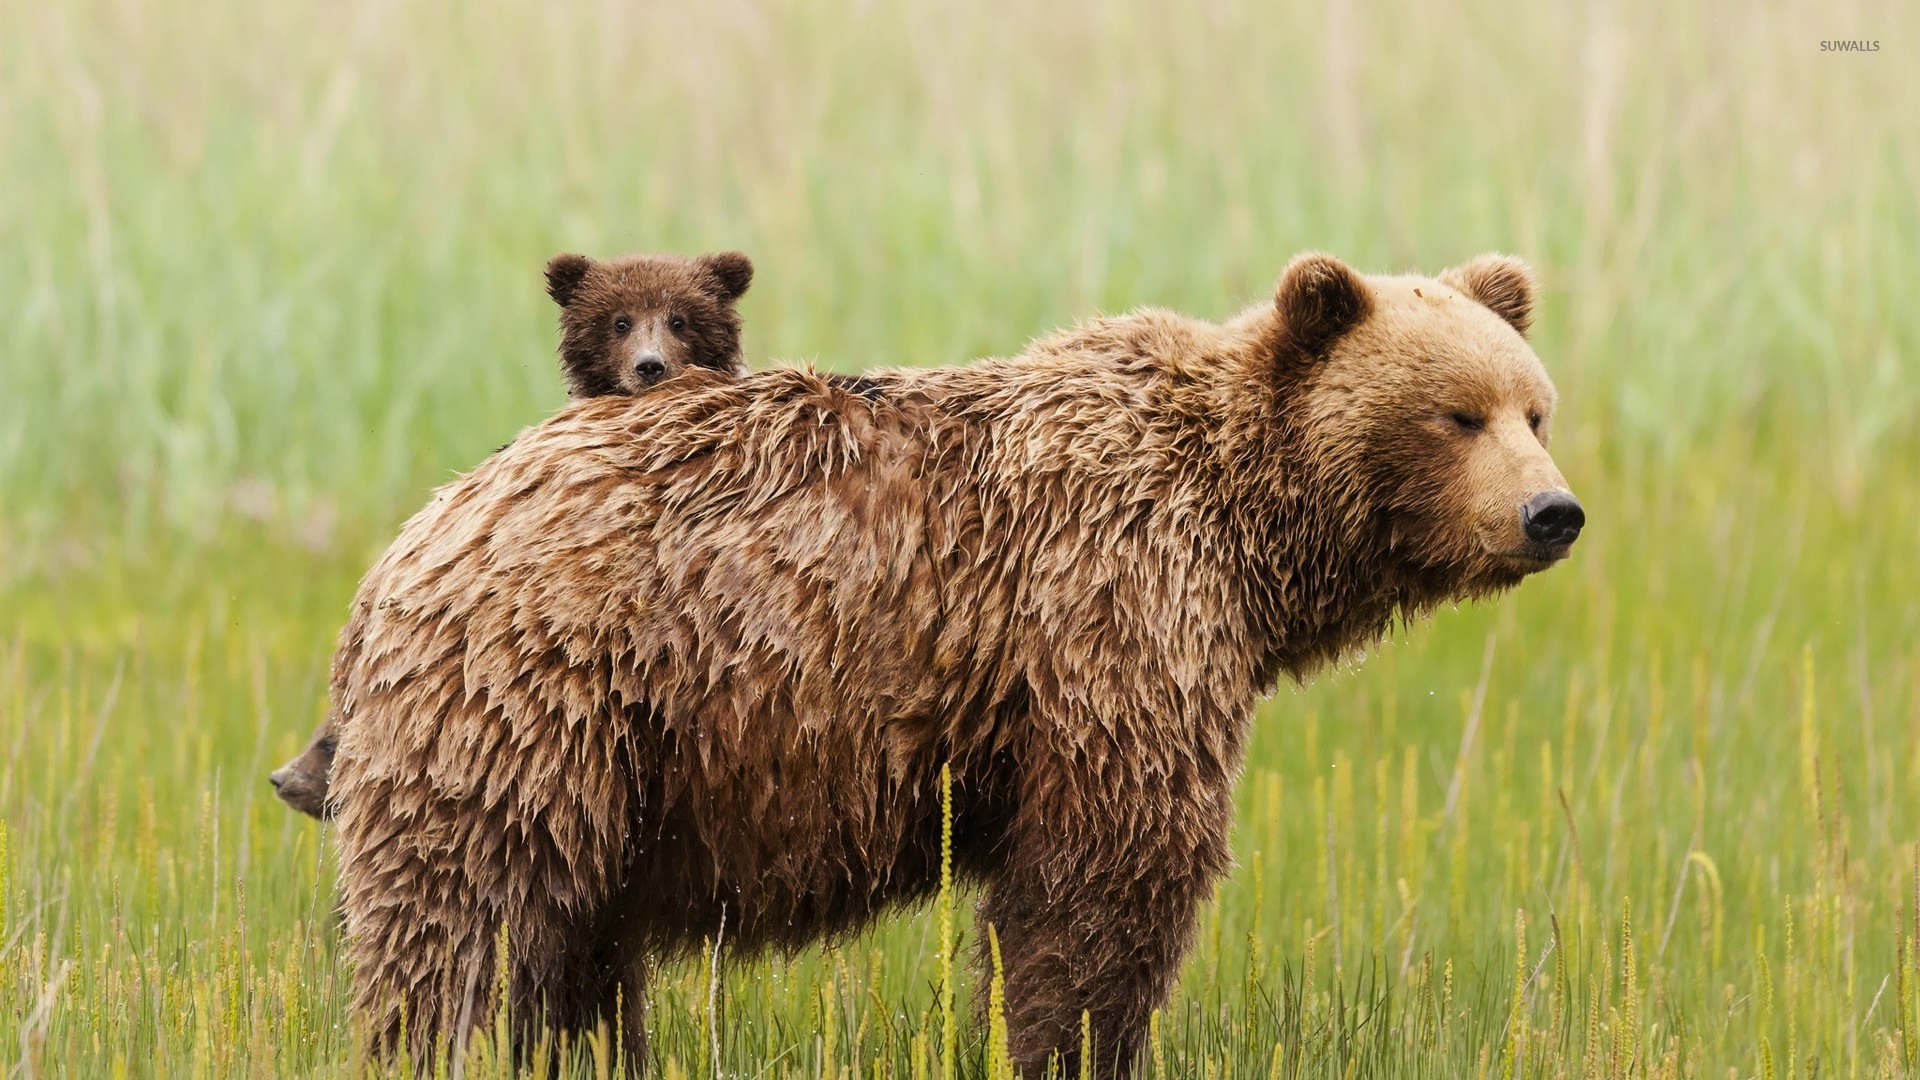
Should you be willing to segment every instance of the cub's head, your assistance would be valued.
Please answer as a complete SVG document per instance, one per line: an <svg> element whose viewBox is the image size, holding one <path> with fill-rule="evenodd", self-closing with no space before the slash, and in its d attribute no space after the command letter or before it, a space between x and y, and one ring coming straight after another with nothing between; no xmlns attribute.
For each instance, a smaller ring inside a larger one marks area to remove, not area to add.
<svg viewBox="0 0 1920 1080"><path fill-rule="evenodd" d="M1498 591L1567 557L1584 524L1584 513L1548 452L1557 393L1527 341L1537 284L1530 268L1508 255L1486 255L1432 277L1363 276L1329 255L1299 256L1286 270L1276 290L1278 375L1290 384L1304 456L1378 545L1383 557L1421 600L1440 601Z"/></svg>
<svg viewBox="0 0 1920 1080"><path fill-rule="evenodd" d="M561 361L571 397L578 399L614 394L635 394L693 367L745 374L740 343L741 322L734 305L751 284L753 268L746 254L726 252L694 258L640 255L602 262L576 254L557 255L546 264L547 291L561 310Z"/></svg>
<svg viewBox="0 0 1920 1080"><path fill-rule="evenodd" d="M333 809L327 798L330 788L331 771L336 749L336 726L334 717L330 715L302 753L270 774L269 779L278 797L296 811L323 820L333 817Z"/></svg>

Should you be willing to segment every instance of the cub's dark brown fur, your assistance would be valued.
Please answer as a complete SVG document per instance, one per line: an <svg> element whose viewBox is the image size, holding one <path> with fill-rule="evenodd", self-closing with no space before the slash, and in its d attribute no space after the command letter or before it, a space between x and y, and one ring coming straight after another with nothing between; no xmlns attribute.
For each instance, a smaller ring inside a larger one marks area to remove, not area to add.
<svg viewBox="0 0 1920 1080"><path fill-rule="evenodd" d="M315 731L301 753L271 773L269 779L278 797L294 810L321 820L331 819L334 811L328 799L331 781L331 772L337 744L337 715L330 710L322 724Z"/></svg>
<svg viewBox="0 0 1920 1080"><path fill-rule="evenodd" d="M641 1047L648 967L721 934L734 954L850 932L938 885L941 766L952 766L957 873L985 889L978 916L1000 934L1010 1047L1030 1077L1053 1052L1077 1075L1082 1010L1090 1016L1098 1076L1126 1072L1188 949L1197 912L1228 865L1234 788L1257 698L1440 603L1497 592L1565 556L1577 524L1545 443L1555 391L1521 334L1534 286L1524 265L1491 255L1440 277L1364 277L1325 255L1290 265L1272 300L1219 325L1154 310L1098 321L1036 343L1022 356L949 369L876 371L857 383L786 368L734 380L694 374L667 399L581 401L435 495L364 579L336 658L332 687L344 721L336 771L345 908L359 1017L391 1049L405 1019L418 1049L491 1009L495 941L507 927L513 1012L525 1022L580 1030L624 1000L627 1046ZM1523 508L1559 505L1547 530Z"/></svg>
<svg viewBox="0 0 1920 1080"><path fill-rule="evenodd" d="M751 284L753 269L749 258L740 252L726 252L687 259L674 256L637 255L600 263L577 253L555 256L546 267L548 292L561 310L561 363L571 396L576 399L638 392L687 370L699 368L745 375L740 341L741 322L734 305Z"/></svg>

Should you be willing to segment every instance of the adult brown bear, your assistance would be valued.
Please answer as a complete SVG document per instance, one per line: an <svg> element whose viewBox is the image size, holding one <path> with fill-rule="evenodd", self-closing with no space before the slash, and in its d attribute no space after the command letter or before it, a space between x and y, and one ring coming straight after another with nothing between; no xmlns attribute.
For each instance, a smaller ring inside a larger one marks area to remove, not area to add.
<svg viewBox="0 0 1920 1080"><path fill-rule="evenodd" d="M388 1046L406 1023L419 1048L489 1008L499 930L509 928L512 1010L523 1022L579 1029L624 997L628 1047L641 1046L647 966L721 932L734 950L802 944L863 926L889 906L925 898L938 882L941 766L952 765L956 871L985 890L978 914L1002 939L1010 1046L1027 1067L1058 1051L1075 1071L1082 1010L1090 1014L1099 1075L1126 1071L1188 948L1197 909L1228 865L1233 788L1256 699L1439 603L1496 593L1567 555L1583 517L1545 449L1554 390L1524 339L1535 286L1524 264L1491 255L1434 278L1361 276L1328 255L1290 264L1274 298L1221 325L1152 310L1091 323L1037 343L1021 356L948 369L880 371L851 384L793 368L694 385L666 398L585 400L522 436L416 514L359 589L331 684L344 724L336 767L344 893L358 1012Z"/></svg>

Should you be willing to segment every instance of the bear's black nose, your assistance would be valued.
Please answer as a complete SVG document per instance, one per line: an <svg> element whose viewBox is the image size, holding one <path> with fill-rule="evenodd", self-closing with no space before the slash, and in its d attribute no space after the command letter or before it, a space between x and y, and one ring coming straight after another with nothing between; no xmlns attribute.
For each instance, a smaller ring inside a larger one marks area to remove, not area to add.
<svg viewBox="0 0 1920 1080"><path fill-rule="evenodd" d="M284 778L281 772L276 770L269 775L270 782L276 791L280 790L284 782Z"/></svg>
<svg viewBox="0 0 1920 1080"><path fill-rule="evenodd" d="M1568 492L1548 491L1537 495L1521 506L1522 525L1526 534L1532 541L1551 546L1569 546L1579 536L1585 521L1584 512L1579 502Z"/></svg>
<svg viewBox="0 0 1920 1080"><path fill-rule="evenodd" d="M666 366L660 356L649 354L641 357L637 362L635 370L642 383L650 386L658 382L666 376Z"/></svg>

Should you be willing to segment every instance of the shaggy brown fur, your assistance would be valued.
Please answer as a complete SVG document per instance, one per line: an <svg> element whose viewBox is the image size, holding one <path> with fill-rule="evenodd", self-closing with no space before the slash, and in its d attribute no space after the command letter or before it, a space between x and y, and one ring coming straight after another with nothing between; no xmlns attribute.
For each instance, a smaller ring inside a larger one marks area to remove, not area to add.
<svg viewBox="0 0 1920 1080"><path fill-rule="evenodd" d="M801 369L701 381L665 401L578 403L436 495L365 578L341 641L332 689L346 719L337 768L344 895L359 1015L390 1046L404 1010L418 1044L487 1010L496 934L508 926L515 1015L578 1029L625 997L628 1046L641 1047L648 965L723 932L729 951L801 946L930 895L940 871L940 766L953 766L957 873L986 889L978 912L1001 936L1011 1050L1030 1069L1058 1051L1074 1075L1082 1010L1090 1013L1099 1075L1125 1073L1188 948L1197 910L1228 866L1233 789L1257 698L1439 603L1501 591L1567 553L1528 540L1518 508L1537 493L1565 488L1543 444L1555 391L1517 329L1526 304L1498 316L1467 289L1486 279L1532 281L1519 262L1491 256L1440 278L1362 277L1326 255L1291 264L1276 297L1219 326L1156 309L1098 321L1035 343L1023 356L950 369L878 371L856 388Z"/></svg>
<svg viewBox="0 0 1920 1080"><path fill-rule="evenodd" d="M675 256L637 255L600 263L578 254L555 255L545 269L549 294L561 309L561 364L574 399L637 392L693 368L746 374L740 343L741 323L734 306L751 284L753 268L746 254L726 251L689 260Z"/></svg>

